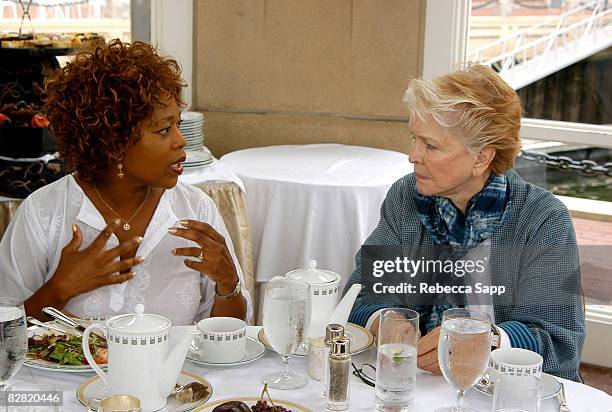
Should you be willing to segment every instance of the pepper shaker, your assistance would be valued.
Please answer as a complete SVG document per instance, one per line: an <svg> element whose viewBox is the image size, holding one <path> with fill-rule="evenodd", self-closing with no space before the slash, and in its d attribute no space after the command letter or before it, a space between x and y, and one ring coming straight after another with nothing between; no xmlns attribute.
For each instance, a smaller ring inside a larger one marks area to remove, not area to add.
<svg viewBox="0 0 612 412"><path fill-rule="evenodd" d="M331 351L329 357L329 377L327 403L327 409L333 411L344 411L349 409L349 378L350 374L349 370L351 362L350 347L350 341L346 338L341 338L333 341Z"/></svg>
<svg viewBox="0 0 612 412"><path fill-rule="evenodd" d="M344 337L344 327L339 324L329 324L326 328L326 333L324 341L325 345L323 349L322 381L322 386L321 396L326 398L327 394L327 390L329 379L329 355L331 350L332 342L336 339Z"/></svg>

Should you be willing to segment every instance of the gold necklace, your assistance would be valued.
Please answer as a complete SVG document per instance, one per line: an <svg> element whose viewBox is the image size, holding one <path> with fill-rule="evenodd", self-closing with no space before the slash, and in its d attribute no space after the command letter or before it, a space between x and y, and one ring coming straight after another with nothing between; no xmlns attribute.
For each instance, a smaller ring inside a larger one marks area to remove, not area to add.
<svg viewBox="0 0 612 412"><path fill-rule="evenodd" d="M147 192L145 198L137 209L128 220L124 219L116 212L114 210L101 196L99 192L95 183L94 182L93 186L96 193L101 202L114 214L122 221L124 222L123 228L125 231L129 231L131 227L129 223L137 215L144 205L149 195L150 191L150 186L147 187Z"/></svg>

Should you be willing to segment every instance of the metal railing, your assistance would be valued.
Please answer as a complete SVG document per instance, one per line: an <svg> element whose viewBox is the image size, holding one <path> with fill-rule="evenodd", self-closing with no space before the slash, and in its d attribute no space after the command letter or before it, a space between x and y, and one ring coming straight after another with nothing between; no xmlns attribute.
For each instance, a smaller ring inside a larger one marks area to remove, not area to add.
<svg viewBox="0 0 612 412"><path fill-rule="evenodd" d="M599 29L611 29L611 39L612 37L612 8L602 0L594 0L535 25L507 36L471 51L468 55L468 61L474 61L495 67L502 75L511 70L516 66L537 59L539 65L543 64L548 56L560 47L569 48L570 52L584 46L582 40ZM542 35L548 31L551 33Z"/></svg>

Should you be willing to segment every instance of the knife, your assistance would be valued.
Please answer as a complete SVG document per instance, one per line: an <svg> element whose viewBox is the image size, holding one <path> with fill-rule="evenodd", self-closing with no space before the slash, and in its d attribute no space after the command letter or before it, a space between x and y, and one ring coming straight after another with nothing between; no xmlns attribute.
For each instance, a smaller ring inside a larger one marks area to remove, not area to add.
<svg viewBox="0 0 612 412"><path fill-rule="evenodd" d="M62 312L52 307L46 307L42 309L42 312L59 323L66 326L70 327L79 332L78 336L83 336L83 332L85 331L85 328L69 317Z"/></svg>

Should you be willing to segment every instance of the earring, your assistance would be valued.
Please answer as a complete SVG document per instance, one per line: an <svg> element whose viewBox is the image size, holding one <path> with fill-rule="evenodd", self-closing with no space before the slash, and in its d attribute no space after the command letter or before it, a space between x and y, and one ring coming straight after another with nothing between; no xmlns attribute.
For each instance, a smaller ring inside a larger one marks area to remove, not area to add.
<svg viewBox="0 0 612 412"><path fill-rule="evenodd" d="M122 179L124 178L124 174L122 170L123 168L123 166L121 162L120 161L117 165L118 172L117 175L118 178Z"/></svg>

